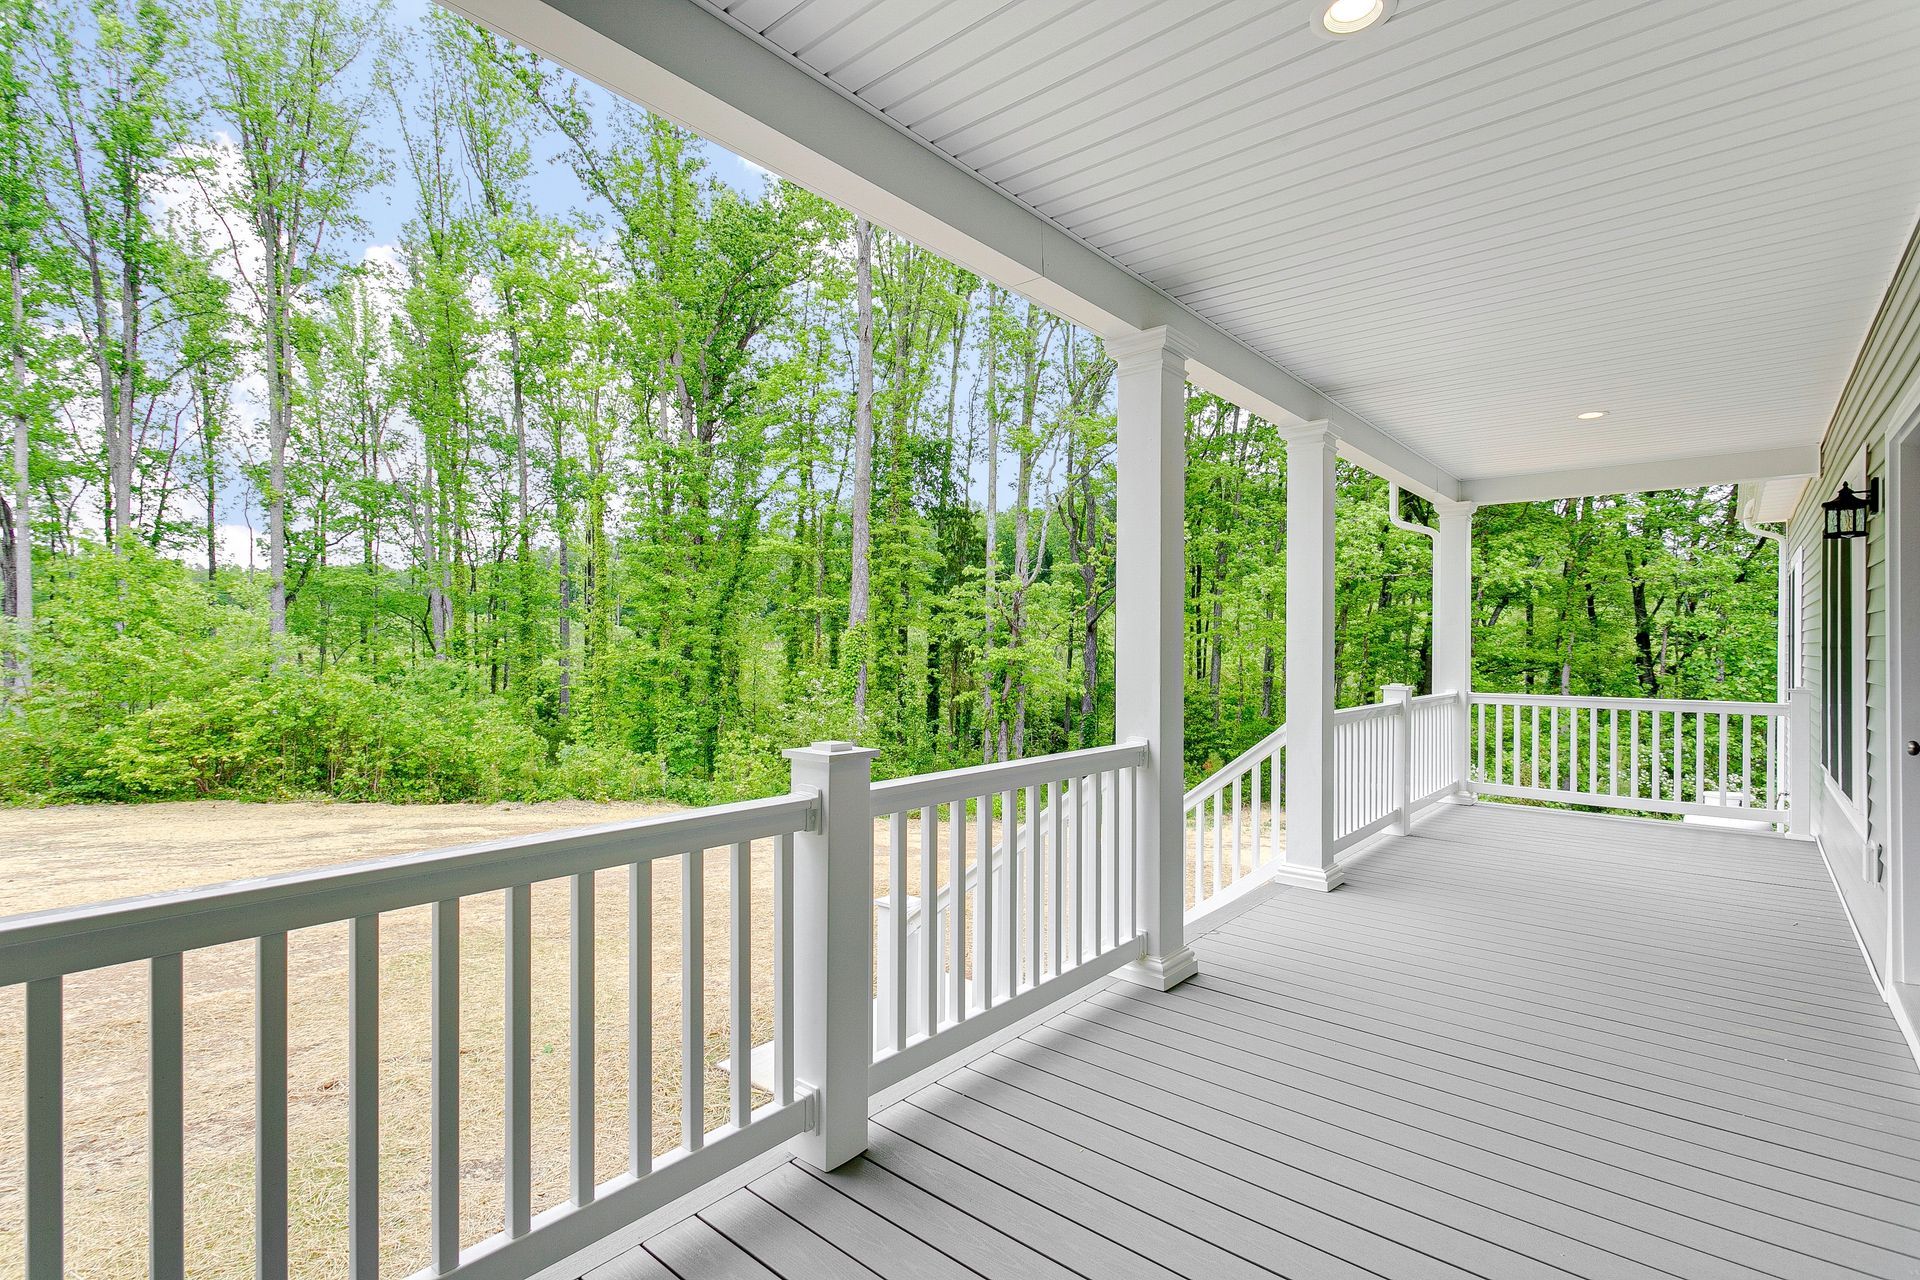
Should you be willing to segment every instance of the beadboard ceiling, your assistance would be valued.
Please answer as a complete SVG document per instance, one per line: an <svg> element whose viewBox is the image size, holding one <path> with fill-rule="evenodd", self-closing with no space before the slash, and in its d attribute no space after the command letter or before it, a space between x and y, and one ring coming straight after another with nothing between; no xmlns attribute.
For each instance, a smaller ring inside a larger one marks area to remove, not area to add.
<svg viewBox="0 0 1920 1280"><path fill-rule="evenodd" d="M1386 25L1348 41L1317 38L1300 0L701 0L705 5L1442 466L1470 478L1817 443L1920 206L1920 1L1404 0Z"/></svg>

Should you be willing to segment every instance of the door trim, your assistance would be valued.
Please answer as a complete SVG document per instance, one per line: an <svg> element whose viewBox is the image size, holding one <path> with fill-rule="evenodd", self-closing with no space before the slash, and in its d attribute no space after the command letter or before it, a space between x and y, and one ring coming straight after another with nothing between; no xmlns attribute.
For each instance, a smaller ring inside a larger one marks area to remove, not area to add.
<svg viewBox="0 0 1920 1280"><path fill-rule="evenodd" d="M1889 437L1887 491L1889 578L1889 823L1884 837L1888 862L1889 950L1888 977L1896 984L1920 984L1920 760L1905 755L1905 743L1920 738L1920 402L1918 385L1901 406L1906 411Z"/></svg>

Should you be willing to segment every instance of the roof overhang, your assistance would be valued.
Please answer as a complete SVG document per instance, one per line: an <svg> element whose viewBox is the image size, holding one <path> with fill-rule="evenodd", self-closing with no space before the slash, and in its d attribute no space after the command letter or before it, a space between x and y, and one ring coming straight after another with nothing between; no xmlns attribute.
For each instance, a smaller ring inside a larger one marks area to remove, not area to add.
<svg viewBox="0 0 1920 1280"><path fill-rule="evenodd" d="M1485 505L1626 493L1733 483L1748 486L1760 481L1784 494L1790 485L1794 494L1819 467L1819 447L1811 445L1742 453L1695 456L1635 463L1463 480L1461 498ZM1770 516L1763 519L1781 519L1785 516Z"/></svg>
<svg viewBox="0 0 1920 1280"><path fill-rule="evenodd" d="M1459 482L1436 463L1268 360L1098 252L874 113L798 63L712 11L684 0L442 0L447 6L599 84L992 280L1105 337L1164 327L1178 334L1189 353L1189 380L1279 423L1327 420L1340 440L1342 455L1429 498L1459 498Z"/></svg>

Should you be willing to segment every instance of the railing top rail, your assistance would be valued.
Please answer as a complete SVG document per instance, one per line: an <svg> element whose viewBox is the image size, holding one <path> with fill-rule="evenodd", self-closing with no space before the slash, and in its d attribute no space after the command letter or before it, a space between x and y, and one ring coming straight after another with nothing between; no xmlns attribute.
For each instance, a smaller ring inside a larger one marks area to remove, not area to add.
<svg viewBox="0 0 1920 1280"><path fill-rule="evenodd" d="M1396 704L1384 702L1336 709L1333 718L1336 724L1388 717L1396 714Z"/></svg>
<svg viewBox="0 0 1920 1280"><path fill-rule="evenodd" d="M1694 699L1666 699L1565 695L1538 695L1476 692L1469 695L1472 703L1550 706L1649 711L1676 711L1756 715L1787 715L1791 709L1787 703Z"/></svg>
<svg viewBox="0 0 1920 1280"><path fill-rule="evenodd" d="M0 918L0 986L209 947L573 875L804 830L816 819L818 798L799 793L658 817L517 837L186 890Z"/></svg>
<svg viewBox="0 0 1920 1280"><path fill-rule="evenodd" d="M1458 695L1452 692L1438 692L1424 695L1416 695L1410 699L1411 705L1418 706L1444 704L1457 701Z"/></svg>
<svg viewBox="0 0 1920 1280"><path fill-rule="evenodd" d="M877 815L922 808L928 805L955 802L1041 783L1145 764L1150 756L1145 741L1131 740L1118 744L894 779L875 783L872 789L872 811Z"/></svg>

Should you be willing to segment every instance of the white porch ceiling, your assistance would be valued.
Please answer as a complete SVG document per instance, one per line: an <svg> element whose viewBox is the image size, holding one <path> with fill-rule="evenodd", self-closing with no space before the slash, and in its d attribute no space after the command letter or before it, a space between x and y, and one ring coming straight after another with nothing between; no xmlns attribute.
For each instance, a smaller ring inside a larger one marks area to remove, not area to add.
<svg viewBox="0 0 1920 1280"><path fill-rule="evenodd" d="M1920 206L1920 7L1914 0L1732 0L1676 6L1669 0L1404 0L1387 25L1351 41L1317 39L1300 0L704 0L700 3L1471 485L1474 479L1816 445ZM1595 424L1574 421L1587 408L1610 414Z"/></svg>

